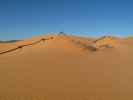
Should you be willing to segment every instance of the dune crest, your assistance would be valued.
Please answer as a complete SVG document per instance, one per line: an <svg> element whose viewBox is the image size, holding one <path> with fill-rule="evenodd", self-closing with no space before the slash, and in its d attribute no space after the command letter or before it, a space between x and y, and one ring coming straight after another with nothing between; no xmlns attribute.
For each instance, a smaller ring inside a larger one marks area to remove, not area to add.
<svg viewBox="0 0 133 100"><path fill-rule="evenodd" d="M109 36L106 36L102 37L93 41L89 44L89 46L85 47L89 49L87 50L94 51L98 51L104 49L110 48L114 48L118 46L117 40L114 38Z"/></svg>
<svg viewBox="0 0 133 100"><path fill-rule="evenodd" d="M53 37L49 37L51 38L42 38L37 41L31 42L26 44L22 44L10 49L3 51L0 52L0 54L4 54L7 53L18 50L19 49L21 49L25 47L35 45L41 42L45 42L45 41L53 39Z"/></svg>
<svg viewBox="0 0 133 100"><path fill-rule="evenodd" d="M51 45L47 45L48 47L55 48L61 48L72 49L76 48L74 49L79 49L83 50L82 49L90 51L96 51L107 48L113 48L117 47L117 40L113 37L109 36L105 36L98 39L88 39L88 40L83 38L79 38L65 35L60 34L62 35L52 36L44 37L34 38L31 40L26 40L16 43L16 46L12 47L14 48L6 49L0 52L0 54L3 54L11 52L16 50L21 49L28 46L32 46L37 44L41 42L44 42L48 40L53 40L52 44Z"/></svg>

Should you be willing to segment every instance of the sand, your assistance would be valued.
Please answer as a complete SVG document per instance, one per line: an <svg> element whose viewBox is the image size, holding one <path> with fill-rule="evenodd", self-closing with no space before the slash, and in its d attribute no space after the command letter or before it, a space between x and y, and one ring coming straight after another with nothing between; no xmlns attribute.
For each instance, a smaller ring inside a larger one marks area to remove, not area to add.
<svg viewBox="0 0 133 100"><path fill-rule="evenodd" d="M0 100L132 100L133 98L133 70L133 49L132 42L133 44L133 39L124 39L109 37L103 37L99 39L83 38L78 37L74 36L43 36L39 37L34 37L34 38L21 41L15 43L1 44L0 45ZM9 50L16 48L16 49L11 51ZM48 40L42 40L46 38ZM8 51L5 53L1 52Z"/></svg>

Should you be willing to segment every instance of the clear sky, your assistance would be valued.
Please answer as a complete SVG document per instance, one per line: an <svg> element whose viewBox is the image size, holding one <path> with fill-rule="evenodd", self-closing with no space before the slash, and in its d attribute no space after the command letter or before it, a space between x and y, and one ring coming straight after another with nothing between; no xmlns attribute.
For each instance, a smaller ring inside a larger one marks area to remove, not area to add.
<svg viewBox="0 0 133 100"><path fill-rule="evenodd" d="M7 39L5 40L12 39L19 39L28 38L35 35L41 35L47 33L64 31L66 33L88 36L112 35L120 36L133 35L133 0L0 0L0 39Z"/></svg>

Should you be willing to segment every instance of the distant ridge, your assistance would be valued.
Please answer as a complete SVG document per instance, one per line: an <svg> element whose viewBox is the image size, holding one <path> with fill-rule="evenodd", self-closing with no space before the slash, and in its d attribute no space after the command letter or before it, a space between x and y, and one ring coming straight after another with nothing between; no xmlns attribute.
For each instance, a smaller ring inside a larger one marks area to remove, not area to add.
<svg viewBox="0 0 133 100"><path fill-rule="evenodd" d="M8 41L0 41L0 43L12 43L17 42L22 40L10 40Z"/></svg>

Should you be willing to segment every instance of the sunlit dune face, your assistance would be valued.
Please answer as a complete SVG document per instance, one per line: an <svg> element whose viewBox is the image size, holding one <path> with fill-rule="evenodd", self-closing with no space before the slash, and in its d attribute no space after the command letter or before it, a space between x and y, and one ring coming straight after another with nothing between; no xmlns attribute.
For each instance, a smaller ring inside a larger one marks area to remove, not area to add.
<svg viewBox="0 0 133 100"><path fill-rule="evenodd" d="M132 100L133 98L132 94L133 88L133 83L132 79L133 75L133 61L132 63L133 55L133 49L132 42L133 40L129 40L106 37L97 39L89 39L71 36L42 36L40 37L34 37L34 38L21 41L11 44L0 44L0 93L0 97L9 96L9 99L5 100L10 100L10 97L14 97L22 98L27 97L26 100L30 100L28 98L35 100L39 97L45 97L46 100ZM2 54L3 51L9 51ZM112 47L111 49L106 45Z"/></svg>
<svg viewBox="0 0 133 100"><path fill-rule="evenodd" d="M94 44L97 49L99 49L103 47L108 47L113 48L117 47L118 44L116 39L112 37L104 37L102 38L101 38L95 41Z"/></svg>

